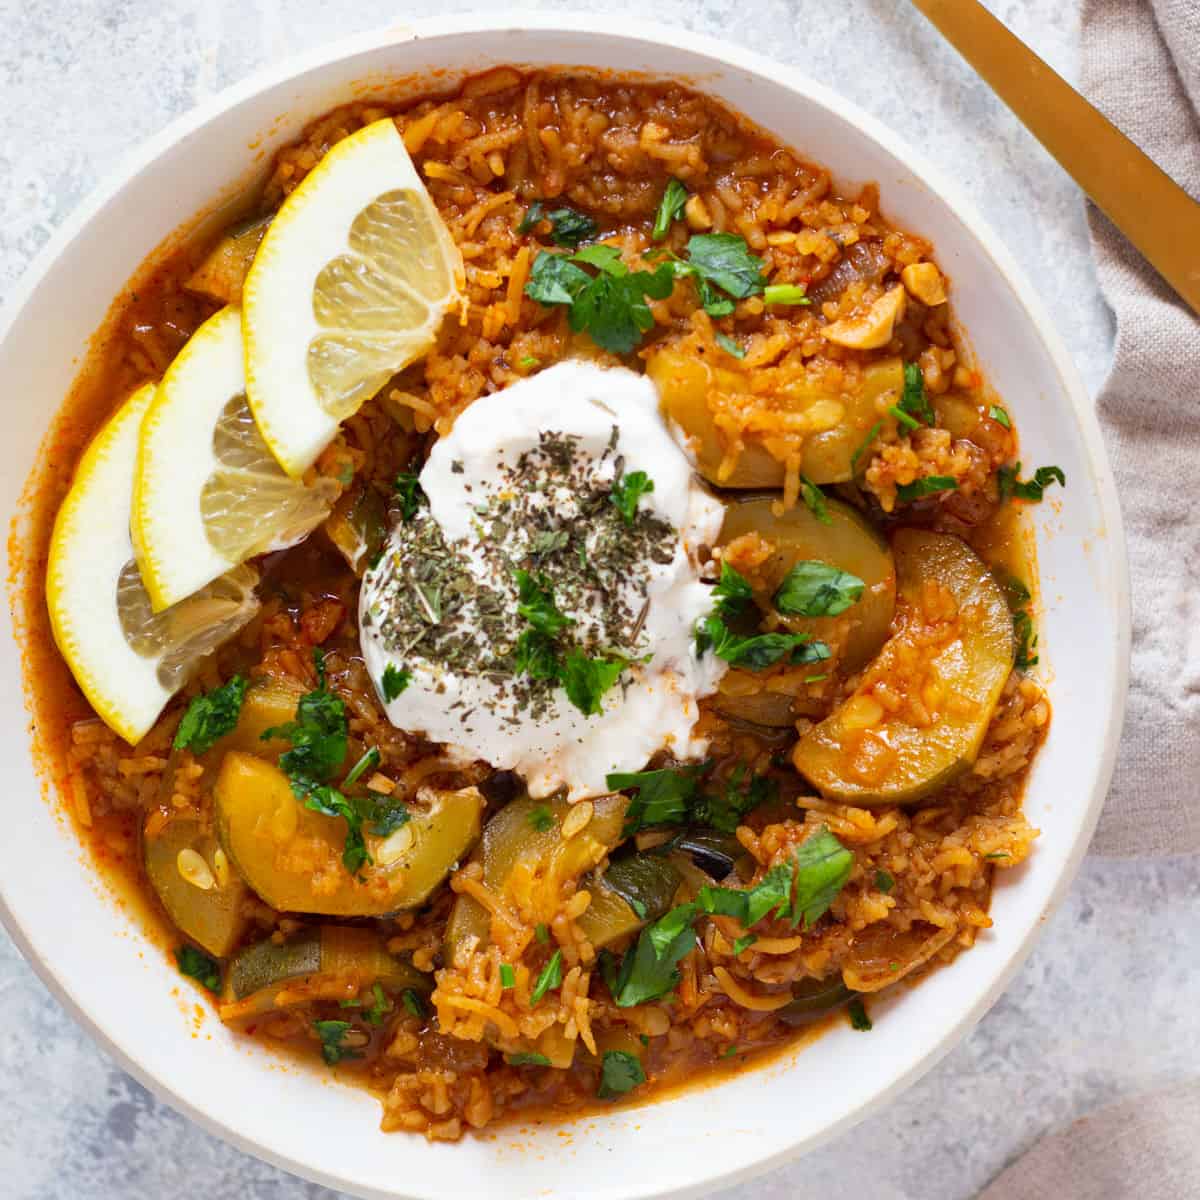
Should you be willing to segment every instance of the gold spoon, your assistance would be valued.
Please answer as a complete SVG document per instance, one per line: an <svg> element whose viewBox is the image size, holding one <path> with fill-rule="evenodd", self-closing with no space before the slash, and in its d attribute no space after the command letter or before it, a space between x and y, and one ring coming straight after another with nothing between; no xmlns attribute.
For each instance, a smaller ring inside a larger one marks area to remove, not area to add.
<svg viewBox="0 0 1200 1200"><path fill-rule="evenodd" d="M1186 303L1200 315L1200 204L1195 201L1144 153L976 0L911 0L940 31Z"/></svg>

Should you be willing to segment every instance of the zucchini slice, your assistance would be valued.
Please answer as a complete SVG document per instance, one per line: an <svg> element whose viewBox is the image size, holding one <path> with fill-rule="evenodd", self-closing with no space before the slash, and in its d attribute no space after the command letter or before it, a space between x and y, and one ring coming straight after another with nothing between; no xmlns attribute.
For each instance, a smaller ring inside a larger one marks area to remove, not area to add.
<svg viewBox="0 0 1200 1200"><path fill-rule="evenodd" d="M827 524L802 503L778 516L773 512L774 496L760 496L737 500L728 505L719 544L723 546L743 535L755 533L775 546L775 553L762 565L756 577L762 582L754 597L764 612L774 612L773 596L793 566L802 561L821 561L860 578L865 586L862 596L839 616L813 618L780 614L781 625L792 632L805 633L830 645L844 671L853 672L869 661L886 641L894 613L896 597L896 572L892 553L884 540L854 508L833 498L826 498ZM783 724L781 717L770 718L753 708L727 714L764 724ZM717 704L724 713L729 702L758 700L755 696L737 697L721 696ZM775 704L791 698L773 696Z"/></svg>
<svg viewBox="0 0 1200 1200"><path fill-rule="evenodd" d="M432 990L432 979L409 963L388 953L384 939L369 929L329 925L305 931L283 944L268 939L246 947L233 958L227 970L223 1002L237 1005L235 1017L256 1015L280 1008L279 998L286 989L342 981L359 991L377 983L386 991L397 993L410 988L425 996ZM296 1003L308 998L304 992L297 993Z"/></svg>
<svg viewBox="0 0 1200 1200"><path fill-rule="evenodd" d="M1014 661L1014 639L1011 618L1003 592L988 568L966 544L954 536L906 528L893 538L900 593L899 627L848 700L800 739L793 752L794 766L825 796L860 806L916 803L958 778L972 767ZM898 710L885 707L871 694L876 683L886 683L891 698L901 700Z"/></svg>
<svg viewBox="0 0 1200 1200"><path fill-rule="evenodd" d="M429 793L434 800L429 808L413 808L410 821L388 839L366 838L374 863L354 877L341 862L346 832L345 821L306 809L293 793L287 777L278 767L253 755L232 751L224 757L214 790L218 836L225 851L252 890L276 910L342 916L379 916L419 905L439 885L479 837L483 799L477 788Z"/></svg>

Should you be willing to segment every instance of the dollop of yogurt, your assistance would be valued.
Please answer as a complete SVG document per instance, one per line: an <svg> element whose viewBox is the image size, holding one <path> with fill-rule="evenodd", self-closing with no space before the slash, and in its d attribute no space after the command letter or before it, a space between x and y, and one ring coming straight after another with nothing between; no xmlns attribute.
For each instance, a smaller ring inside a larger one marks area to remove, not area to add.
<svg viewBox="0 0 1200 1200"><path fill-rule="evenodd" d="M693 735L698 699L714 691L726 665L711 654L697 655L693 629L713 604L700 572L722 525L723 506L705 490L660 415L656 388L650 379L631 371L569 360L475 402L459 416L451 432L435 444L418 478L427 501L394 529L379 561L364 577L359 614L363 657L393 725L444 744L449 755L519 772L532 795L544 796L565 787L573 799L604 793L607 773L639 770L661 749L683 759L702 756L706 745ZM560 616L546 633L546 603ZM588 664L605 664L600 685Z"/></svg>

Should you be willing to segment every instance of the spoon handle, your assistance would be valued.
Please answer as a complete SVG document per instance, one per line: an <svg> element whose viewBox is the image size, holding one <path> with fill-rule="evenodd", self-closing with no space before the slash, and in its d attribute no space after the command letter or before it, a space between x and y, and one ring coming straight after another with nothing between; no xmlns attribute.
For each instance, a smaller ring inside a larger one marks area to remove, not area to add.
<svg viewBox="0 0 1200 1200"><path fill-rule="evenodd" d="M911 0L959 52L1185 302L1200 315L1200 206L1147 156L977 0Z"/></svg>

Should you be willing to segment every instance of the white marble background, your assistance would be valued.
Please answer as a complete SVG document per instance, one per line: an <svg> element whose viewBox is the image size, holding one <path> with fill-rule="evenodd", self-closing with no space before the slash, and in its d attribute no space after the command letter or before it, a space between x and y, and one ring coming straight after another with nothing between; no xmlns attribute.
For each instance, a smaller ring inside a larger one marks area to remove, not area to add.
<svg viewBox="0 0 1200 1200"><path fill-rule="evenodd" d="M1200 1073L1200 865L1193 861L1088 862L1067 901L1007 993L969 1038L889 1109L832 1144L766 1179L724 1193L722 1199L966 1200L1044 1132L1105 1103ZM131 147L201 100L261 66L338 36L430 11L410 0L0 0L0 301L56 226ZM1111 349L1111 320L1096 288L1079 192L986 88L901 0L583 0L530 5L649 16L727 38L801 67L879 116L957 177L1037 283L1093 392L1104 377ZM188 1193L210 1200L330 1200L336 1195L251 1159L187 1123L123 1074L72 1024L0 932L0 1194L13 1200L156 1200ZM1078 77L1078 0L990 0L991 7L1069 79ZM491 6L443 0L442 11Z"/></svg>

